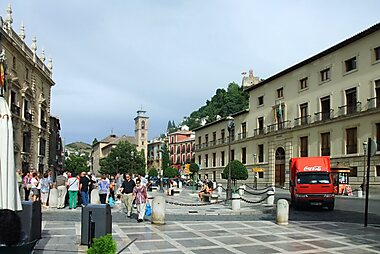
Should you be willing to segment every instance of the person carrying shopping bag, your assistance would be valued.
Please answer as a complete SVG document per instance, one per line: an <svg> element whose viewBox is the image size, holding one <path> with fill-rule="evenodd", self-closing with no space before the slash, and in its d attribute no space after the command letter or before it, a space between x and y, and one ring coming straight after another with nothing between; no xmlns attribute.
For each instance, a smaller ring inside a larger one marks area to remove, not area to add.
<svg viewBox="0 0 380 254"><path fill-rule="evenodd" d="M133 197L137 206L138 217L137 221L139 222L143 222L144 220L146 205L147 200L148 198L146 188L141 184L141 180L137 178L136 181L136 185L133 190Z"/></svg>

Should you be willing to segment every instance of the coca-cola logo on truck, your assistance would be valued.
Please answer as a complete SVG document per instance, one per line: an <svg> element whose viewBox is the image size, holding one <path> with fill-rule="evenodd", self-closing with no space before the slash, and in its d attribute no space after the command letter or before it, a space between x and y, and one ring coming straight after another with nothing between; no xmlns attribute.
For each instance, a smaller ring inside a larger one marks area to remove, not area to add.
<svg viewBox="0 0 380 254"><path fill-rule="evenodd" d="M304 169L304 171L322 171L322 167L320 166L305 166Z"/></svg>

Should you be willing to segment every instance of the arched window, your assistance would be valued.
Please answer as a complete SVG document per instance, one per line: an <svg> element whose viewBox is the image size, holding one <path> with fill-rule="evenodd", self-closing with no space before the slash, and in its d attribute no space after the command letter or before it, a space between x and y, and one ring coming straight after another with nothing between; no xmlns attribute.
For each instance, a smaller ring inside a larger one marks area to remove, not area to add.
<svg viewBox="0 0 380 254"><path fill-rule="evenodd" d="M144 119L141 123L141 129L145 129L145 122Z"/></svg>

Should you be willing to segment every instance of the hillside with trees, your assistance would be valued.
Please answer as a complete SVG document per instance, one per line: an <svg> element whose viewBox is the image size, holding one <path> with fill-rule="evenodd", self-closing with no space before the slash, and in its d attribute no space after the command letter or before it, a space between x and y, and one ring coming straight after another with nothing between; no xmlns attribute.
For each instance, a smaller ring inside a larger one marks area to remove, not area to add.
<svg viewBox="0 0 380 254"><path fill-rule="evenodd" d="M201 126L201 120L205 119L207 123L217 120L217 116L224 117L243 110L247 109L249 105L249 94L243 90L243 87L234 82L233 82L228 85L227 91L222 88L217 89L215 95L211 99L206 101L206 105L203 106L196 111L192 112L189 117L185 117L181 125L187 125L191 130L200 126Z"/></svg>

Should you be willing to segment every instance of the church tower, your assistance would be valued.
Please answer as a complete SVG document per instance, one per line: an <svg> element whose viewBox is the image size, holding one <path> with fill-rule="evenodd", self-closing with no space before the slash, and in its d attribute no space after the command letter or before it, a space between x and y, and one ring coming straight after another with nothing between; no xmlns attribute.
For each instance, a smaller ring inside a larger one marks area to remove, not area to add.
<svg viewBox="0 0 380 254"><path fill-rule="evenodd" d="M149 118L144 114L147 112L141 109L137 111L137 116L134 118L135 122L135 135L137 147L138 152L139 151L144 151L145 160L145 164L147 165L147 161L148 133L148 128Z"/></svg>

